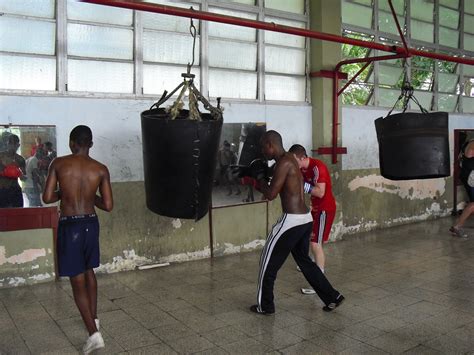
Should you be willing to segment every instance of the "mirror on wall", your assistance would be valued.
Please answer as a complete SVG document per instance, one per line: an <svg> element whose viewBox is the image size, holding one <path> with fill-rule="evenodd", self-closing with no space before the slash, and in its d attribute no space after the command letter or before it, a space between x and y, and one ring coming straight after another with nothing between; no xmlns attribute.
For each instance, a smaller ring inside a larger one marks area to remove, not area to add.
<svg viewBox="0 0 474 355"><path fill-rule="evenodd" d="M240 178L233 175L229 167L232 165L249 165L255 158L263 158L259 144L261 136L265 133L266 129L265 123L224 123L222 130L221 137L217 159L212 196L212 206L217 207L262 201L262 194L255 189L255 180L248 178Z"/></svg>
<svg viewBox="0 0 474 355"><path fill-rule="evenodd" d="M56 130L55 126L24 126L4 124L0 126L0 208L40 207L44 205L42 202L41 197L49 165L56 156Z"/></svg>

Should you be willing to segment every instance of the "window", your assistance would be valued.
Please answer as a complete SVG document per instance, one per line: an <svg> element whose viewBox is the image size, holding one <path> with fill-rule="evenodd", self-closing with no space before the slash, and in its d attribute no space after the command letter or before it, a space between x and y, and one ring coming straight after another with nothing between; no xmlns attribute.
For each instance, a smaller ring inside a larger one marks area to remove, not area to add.
<svg viewBox="0 0 474 355"><path fill-rule="evenodd" d="M167 15L85 3L75 0L0 0L0 44L0 91L39 91L43 94L106 97L137 97L156 96L173 89L182 81L181 74L186 72L187 64L193 61L193 39L190 33L190 19ZM207 96L228 99L261 101L272 100L307 102L307 45L304 38L214 22L193 21L197 31L192 72L195 76L195 85ZM197 10L204 9L209 12L252 20L257 20L304 28L309 26L305 0L288 1L284 0L146 0L151 3Z"/></svg>
<svg viewBox="0 0 474 355"><path fill-rule="evenodd" d="M0 0L0 40L0 89L54 91L56 87L56 31L55 4L54 0L38 0L20 1Z"/></svg>
<svg viewBox="0 0 474 355"><path fill-rule="evenodd" d="M415 96L424 108L431 110L442 110L450 112L473 112L473 94L474 73L472 67L423 57L411 57L405 62L401 60L382 61L370 65L354 83L347 88L343 95L343 104L370 105L392 107L400 94L400 88L406 75L415 89ZM434 51L454 56L474 57L474 1L444 0L392 0L396 15L409 46L425 51ZM379 43L402 46L388 2L384 0L342 0L343 35L368 40L378 38ZM378 51L363 50L358 47L343 45L342 50L343 57L362 57L389 54ZM349 78L361 68L364 64L350 64L341 69L349 74Z"/></svg>

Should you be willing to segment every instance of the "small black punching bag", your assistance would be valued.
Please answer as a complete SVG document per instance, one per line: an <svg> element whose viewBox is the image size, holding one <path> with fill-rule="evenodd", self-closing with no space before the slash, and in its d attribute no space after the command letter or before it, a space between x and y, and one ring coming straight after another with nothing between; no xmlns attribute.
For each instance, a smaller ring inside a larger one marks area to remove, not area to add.
<svg viewBox="0 0 474 355"><path fill-rule="evenodd" d="M407 113L403 112L376 119L375 124L379 148L380 171L383 177L393 180L403 180L437 178L450 176L450 158L448 132L448 113L444 112L418 113Z"/></svg>
<svg viewBox="0 0 474 355"><path fill-rule="evenodd" d="M146 200L147 207L152 211L163 216L198 220L207 214L210 205L214 171L216 166L218 149L223 121L221 109L212 107L206 100L205 108L212 109L211 114L198 112L197 105L193 106L194 112L200 119L191 119L190 110L179 109L174 117L170 111L157 107L166 100L162 99L149 110L142 112L141 119ZM206 99L200 97L196 97L201 101ZM192 83L187 85L195 89Z"/></svg>

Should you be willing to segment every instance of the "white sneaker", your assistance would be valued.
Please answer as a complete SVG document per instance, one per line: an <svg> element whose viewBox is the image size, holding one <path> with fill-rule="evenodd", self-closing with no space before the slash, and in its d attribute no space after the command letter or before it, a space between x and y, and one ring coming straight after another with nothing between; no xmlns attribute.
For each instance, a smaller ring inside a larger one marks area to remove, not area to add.
<svg viewBox="0 0 474 355"><path fill-rule="evenodd" d="M104 341L102 336L100 332L96 332L90 336L87 340L86 343L83 348L83 353L86 355L98 349L105 347Z"/></svg>
<svg viewBox="0 0 474 355"><path fill-rule="evenodd" d="M300 272L301 272L301 268L297 265L296 270Z"/></svg>
<svg viewBox="0 0 474 355"><path fill-rule="evenodd" d="M94 319L96 327L99 332L100 329L100 322L98 318L96 318Z"/></svg>
<svg viewBox="0 0 474 355"><path fill-rule="evenodd" d="M307 295L311 295L316 294L316 291L312 288L301 288L301 293Z"/></svg>

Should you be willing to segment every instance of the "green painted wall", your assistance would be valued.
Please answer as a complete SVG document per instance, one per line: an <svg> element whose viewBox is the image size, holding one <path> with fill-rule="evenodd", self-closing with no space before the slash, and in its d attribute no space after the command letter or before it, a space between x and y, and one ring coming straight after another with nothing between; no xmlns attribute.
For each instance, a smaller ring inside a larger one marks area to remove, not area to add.
<svg viewBox="0 0 474 355"><path fill-rule="evenodd" d="M35 230L4 232L0 232L0 287L10 287L54 280L54 269L53 238L52 229L39 229Z"/></svg>

